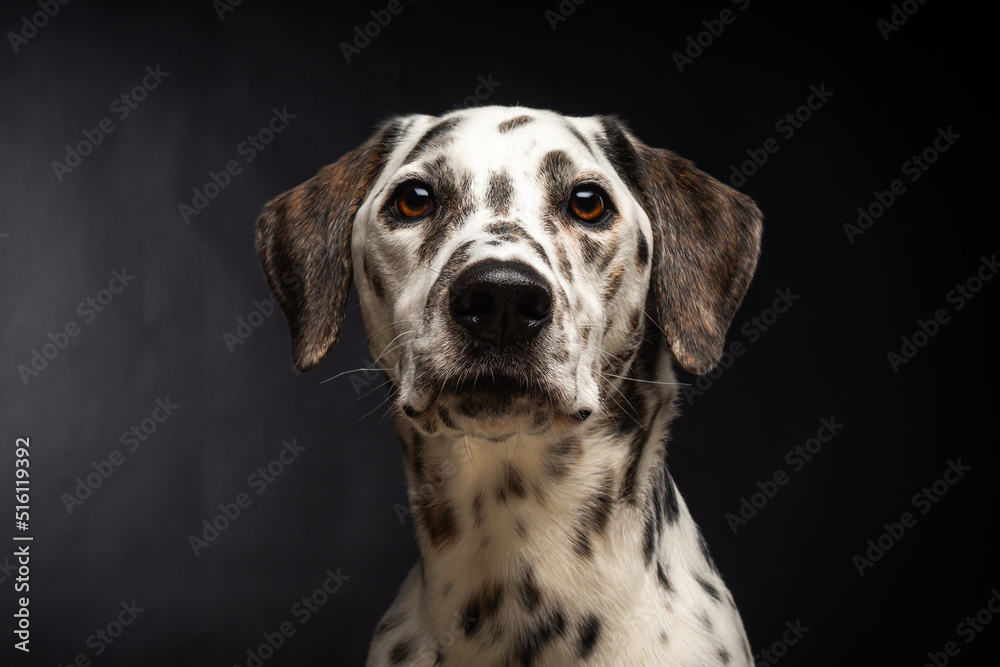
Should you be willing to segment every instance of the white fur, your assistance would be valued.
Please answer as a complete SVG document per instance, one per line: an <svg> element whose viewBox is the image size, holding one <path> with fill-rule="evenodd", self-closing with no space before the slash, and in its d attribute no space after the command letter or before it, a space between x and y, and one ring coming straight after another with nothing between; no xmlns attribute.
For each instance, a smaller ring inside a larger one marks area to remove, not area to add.
<svg viewBox="0 0 1000 667"><path fill-rule="evenodd" d="M424 316L429 292L455 248L474 240L467 265L488 257L522 260L552 284L555 314L545 334L553 349L562 345L569 353L565 362L549 359L544 378L560 391L552 423L537 433L518 414L483 424L462 417L460 433L448 430L422 437L427 483L411 478L411 500L417 502L434 493L444 493L456 509L458 539L438 550L421 535L422 564L412 570L386 617L392 626L373 640L368 666L390 665L393 648L412 638L412 650L400 664L433 665L440 649L448 665L503 665L510 656L508 635L529 631L540 622L516 604L518 577L529 562L543 598L561 603L567 629L534 657L532 665L752 665L741 620L721 579L702 554L697 528L681 498L677 522L662 529L652 568L643 563L641 542L651 475L662 454L661 446L647 447L640 463L636 505L616 501L604 537L593 540L593 558L582 558L573 548L573 530L584 507L609 470L620 476L629 456L622 443L603 440L593 423L602 413L602 386L622 387L625 380L600 376L608 359L627 359L636 349L627 324L630 314L644 307L650 280L650 262L643 268L634 263L638 234L653 244L650 218L595 143L589 151L566 128L567 121L588 139L601 130L596 118L569 118L547 111L489 106L457 112L463 117L446 146L409 165L403 162L418 140L439 118L415 115L360 207L354 223L352 244L355 278L373 354L399 392L393 398L395 426L404 437L416 427L399 409L406 403L425 413L438 401L447 406L454 398L420 390L415 380L430 372L461 374L460 349L446 334L447 311ZM625 266L620 289L606 305L599 296L607 275L587 263L572 234L563 230L555 240L542 227L547 193L537 171L544 155L557 148L569 154L581 172L603 179L622 219L607 236L617 238L618 250L609 267ZM427 164L443 153L454 171L471 174L471 195L480 205L425 264L417 260L422 225L390 230L376 220L397 185L411 178L428 179ZM482 202L490 173L503 169L511 176L514 194L509 215L546 251L551 267L522 242L489 247L483 227L497 218ZM490 581L508 582L493 622L470 641L462 627L461 608ZM583 442L583 454L556 485L545 471L545 452L573 433ZM577 656L579 618L596 610L601 618L600 636L585 664ZM511 465L519 471L527 496L501 504L494 489L504 482ZM378 302L361 262L375 263L392 303ZM534 121L508 133L497 132L498 123L520 114L530 114ZM668 384L643 387L645 397L669 402L675 389ZM570 255L574 280L568 280L558 268L556 242ZM674 383L669 353L663 349L658 380ZM668 563L671 594L657 581L656 562ZM696 575L711 583L725 600L721 605L708 598ZM595 410L593 418L577 425L566 417L583 408ZM482 494L482 526L474 527L473 498ZM655 419L653 431L664 430L674 412L668 409ZM504 628L503 633L490 640L490 628ZM719 649L727 651L731 662L724 663Z"/></svg>

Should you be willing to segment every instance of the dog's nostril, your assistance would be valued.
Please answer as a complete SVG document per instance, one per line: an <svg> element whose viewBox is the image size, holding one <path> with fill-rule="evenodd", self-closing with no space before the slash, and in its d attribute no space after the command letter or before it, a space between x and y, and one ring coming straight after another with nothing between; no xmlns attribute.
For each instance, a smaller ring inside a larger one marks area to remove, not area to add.
<svg viewBox="0 0 1000 667"><path fill-rule="evenodd" d="M518 305L520 313L528 319L539 320L543 319L549 315L551 307L551 296L548 290L531 290L525 292L522 296Z"/></svg>
<svg viewBox="0 0 1000 667"><path fill-rule="evenodd" d="M449 291L451 316L477 338L490 341L501 347L514 342L527 340L535 336L551 319L552 298L549 284L537 271L522 262L491 260L484 260L465 269L455 280Z"/></svg>
<svg viewBox="0 0 1000 667"><path fill-rule="evenodd" d="M473 288L452 290L453 296L451 306L452 312L461 316L480 316L487 314L495 309L494 298L492 294L485 290Z"/></svg>

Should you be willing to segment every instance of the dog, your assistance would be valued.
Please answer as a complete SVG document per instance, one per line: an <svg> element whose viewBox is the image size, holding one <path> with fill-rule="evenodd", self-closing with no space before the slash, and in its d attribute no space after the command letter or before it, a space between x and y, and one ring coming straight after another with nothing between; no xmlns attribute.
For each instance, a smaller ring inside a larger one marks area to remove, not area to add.
<svg viewBox="0 0 1000 667"><path fill-rule="evenodd" d="M750 282L759 256L762 216L755 203L670 151L646 146L616 116L570 117L546 110L492 106L454 111L443 116L409 115L384 122L370 139L300 185L269 201L258 219L256 235L263 272L290 328L293 365L300 373L318 366L338 338L353 276L373 357L387 375L392 418L402 449L420 556L373 634L367 665L376 666L753 665L753 660L740 615L667 468L668 426L677 413L673 361L692 374L706 374L721 358L725 334Z"/></svg>

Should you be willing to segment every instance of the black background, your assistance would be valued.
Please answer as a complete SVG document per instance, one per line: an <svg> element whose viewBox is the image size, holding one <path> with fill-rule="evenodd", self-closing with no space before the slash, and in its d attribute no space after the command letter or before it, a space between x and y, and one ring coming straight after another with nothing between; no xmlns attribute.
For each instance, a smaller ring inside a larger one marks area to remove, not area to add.
<svg viewBox="0 0 1000 667"><path fill-rule="evenodd" d="M354 296L342 339L321 368L302 377L292 373L284 318L274 313L231 351L223 339L268 296L253 246L253 223L263 203L362 142L378 122L396 113L440 113L473 102L481 78L495 82L484 103L551 108L572 115L619 113L648 144L672 148L723 180L770 136L781 146L742 186L765 213L764 249L757 275L729 334L747 349L688 405L674 427L671 469L740 607L755 653L781 640L786 621L810 628L777 664L923 664L951 640L961 649L953 664L985 664L997 655L1000 618L966 643L955 626L984 607L996 586L995 370L995 279L959 311L945 296L995 254L995 10L929 0L885 39L877 23L894 12L888 1L855 8L717 2L656 9L589 0L552 27L546 13L560 4L470 3L462 9L411 1L348 64L341 48L384 2L308 7L246 0L221 18L209 0L177 7L70 2L14 52L7 37L0 47L0 418L0 638L15 664L68 664L82 652L96 665L242 665L263 635L292 620L298 629L266 664L362 664L373 629L416 556L399 453L377 380L358 374L320 381L371 362ZM15 439L31 438L31 655L13 652L13 472ZM196 557L187 539L244 490L254 503ZM781 469L791 478L735 535L725 517ZM69 515L62 497L117 448L126 461ZM951 319L896 373L886 358L941 307ZM853 560L908 510L917 522L861 577ZM259 496L246 481L293 437L306 450ZM898 178L907 190L852 244L843 228ZM86 640L132 599L146 610L98 657ZM327 568L350 577L306 624L298 624L291 605L323 584ZM106 116L116 128L60 182L52 167ZM134 452L125 451L119 435L151 416L157 397L181 406ZM971 469L924 515L910 500L958 459ZM27 385L17 370L72 320L81 330ZM188 223L178 210L232 159L243 169ZM783 459L831 417L845 426L797 473ZM679 73L673 58L728 6L737 18ZM275 107L296 116L251 163L238 152L238 144L267 125ZM961 137L914 183L901 167L949 127ZM90 323L76 311L123 267L136 278ZM122 121L110 105L158 65L169 75ZM771 306L778 288L800 297L753 343L740 328ZM807 101L812 85L834 93L789 139L774 124ZM5 37L40 9L21 0L0 10L0 27Z"/></svg>

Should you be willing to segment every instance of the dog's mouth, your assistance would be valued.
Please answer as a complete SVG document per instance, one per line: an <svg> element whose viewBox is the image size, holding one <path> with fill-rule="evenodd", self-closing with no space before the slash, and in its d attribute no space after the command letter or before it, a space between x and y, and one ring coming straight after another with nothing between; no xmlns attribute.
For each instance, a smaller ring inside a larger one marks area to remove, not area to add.
<svg viewBox="0 0 1000 667"><path fill-rule="evenodd" d="M492 373L443 378L431 389L426 405L421 408L407 403L402 406L403 413L421 430L430 434L442 432L458 435L469 435L495 441L505 439L518 434L537 434L549 430L555 423L568 416L566 395L541 378L534 380L520 376ZM589 411L578 411L573 415L574 421L580 421L589 416Z"/></svg>

